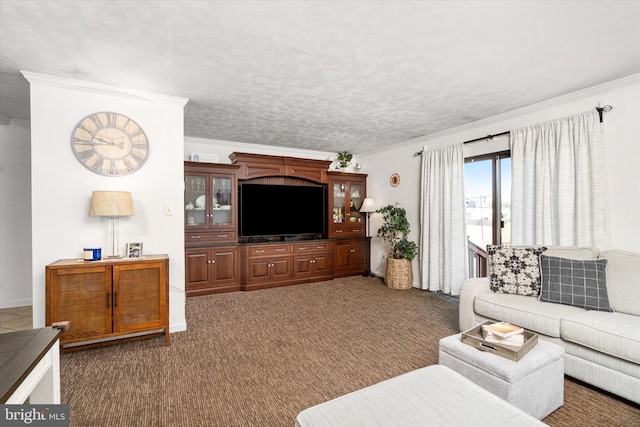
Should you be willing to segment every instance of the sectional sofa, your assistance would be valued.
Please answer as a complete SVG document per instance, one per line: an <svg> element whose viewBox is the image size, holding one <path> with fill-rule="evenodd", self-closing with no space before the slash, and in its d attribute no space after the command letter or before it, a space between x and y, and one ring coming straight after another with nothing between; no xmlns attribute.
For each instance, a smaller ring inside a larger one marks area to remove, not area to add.
<svg viewBox="0 0 640 427"><path fill-rule="evenodd" d="M486 320L504 321L519 325L539 334L539 338L561 345L565 350L565 374L640 404L640 254L617 250L600 251L596 248L579 247L550 247L542 250L542 255L537 258L562 263L564 270L569 271L581 262L568 260L586 260L582 264L599 264L607 274L599 278L602 284L606 284L605 304L607 299L611 311L596 309L585 309L565 298L562 303L541 301L539 296L518 294L518 286L512 288L510 294L498 285L495 274L492 278L477 278L466 280L460 291L459 324L461 330L465 331ZM553 274L543 270L541 283L543 294L545 290L545 281Z"/></svg>

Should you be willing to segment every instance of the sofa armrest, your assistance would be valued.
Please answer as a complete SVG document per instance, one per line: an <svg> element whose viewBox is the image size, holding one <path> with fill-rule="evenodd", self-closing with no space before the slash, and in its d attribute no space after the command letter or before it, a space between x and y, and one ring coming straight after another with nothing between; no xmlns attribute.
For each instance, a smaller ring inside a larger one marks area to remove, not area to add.
<svg viewBox="0 0 640 427"><path fill-rule="evenodd" d="M482 294L490 292L490 283L489 278L485 277L483 278L475 278L467 279L463 284L460 290L459 297L459 326L461 331L465 331L476 326L474 307L474 301L476 296Z"/></svg>

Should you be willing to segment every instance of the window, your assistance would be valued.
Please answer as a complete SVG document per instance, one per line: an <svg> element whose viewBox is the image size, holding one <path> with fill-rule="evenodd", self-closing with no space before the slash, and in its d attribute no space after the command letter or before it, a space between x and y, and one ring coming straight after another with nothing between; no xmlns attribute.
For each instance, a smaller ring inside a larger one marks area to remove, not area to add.
<svg viewBox="0 0 640 427"><path fill-rule="evenodd" d="M506 246L510 245L510 227L511 223L510 210L511 178L511 160L509 151L467 158L465 162L465 187L466 199L467 231L470 242L484 250L487 244L500 244Z"/></svg>

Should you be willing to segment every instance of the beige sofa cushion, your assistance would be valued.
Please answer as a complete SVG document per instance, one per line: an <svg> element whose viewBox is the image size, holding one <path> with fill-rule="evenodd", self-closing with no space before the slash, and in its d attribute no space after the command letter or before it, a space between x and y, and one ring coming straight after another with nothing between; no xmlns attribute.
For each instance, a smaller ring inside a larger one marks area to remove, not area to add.
<svg viewBox="0 0 640 427"><path fill-rule="evenodd" d="M585 259L596 259L600 252L598 248L594 247L570 247L552 246L548 246L544 254L549 256L553 256L565 258L582 260Z"/></svg>
<svg viewBox="0 0 640 427"><path fill-rule="evenodd" d="M615 311L640 316L640 253L635 253L618 250L607 250L600 254L599 258L608 260L607 277L607 291L611 308Z"/></svg>
<svg viewBox="0 0 640 427"><path fill-rule="evenodd" d="M613 356L636 363L640 363L640 317L617 312L613 313L594 311L587 311L571 315L561 320L560 328L561 336L564 340L570 341Z"/></svg>
<svg viewBox="0 0 640 427"><path fill-rule="evenodd" d="M560 337L560 320L570 315L584 312L584 309L567 305L544 302L540 302L536 297L507 294L487 293L476 296L474 303L474 312L482 316L508 322L551 337Z"/></svg>

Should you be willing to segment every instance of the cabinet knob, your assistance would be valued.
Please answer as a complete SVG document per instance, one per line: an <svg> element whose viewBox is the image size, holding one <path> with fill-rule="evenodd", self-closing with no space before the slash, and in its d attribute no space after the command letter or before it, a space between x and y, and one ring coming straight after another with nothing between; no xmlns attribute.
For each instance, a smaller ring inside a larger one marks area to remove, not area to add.
<svg viewBox="0 0 640 427"><path fill-rule="evenodd" d="M357 251L355 249L351 249L350 252L353 253Z"/></svg>

